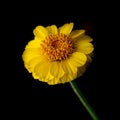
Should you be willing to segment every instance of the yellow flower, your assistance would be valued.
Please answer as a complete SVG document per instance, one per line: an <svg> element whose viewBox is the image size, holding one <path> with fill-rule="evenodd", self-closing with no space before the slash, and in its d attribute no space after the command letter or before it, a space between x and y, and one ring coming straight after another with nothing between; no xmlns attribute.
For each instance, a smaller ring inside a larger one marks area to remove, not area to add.
<svg viewBox="0 0 120 120"><path fill-rule="evenodd" d="M24 63L25 68L31 73L34 79L37 79L41 81L46 82L51 85L55 85L56 84L69 82L73 80L82 75L86 70L86 68L91 61L91 55L94 49L94 47L92 43L91 44L92 39L91 37L85 34L85 29L75 30L72 31L74 24L74 23L70 22L72 23L67 23L62 26L58 28L57 27L56 25L53 25L45 27L40 25L36 27L33 31L34 37L34 39L28 42L22 55L22 56Z"/></svg>

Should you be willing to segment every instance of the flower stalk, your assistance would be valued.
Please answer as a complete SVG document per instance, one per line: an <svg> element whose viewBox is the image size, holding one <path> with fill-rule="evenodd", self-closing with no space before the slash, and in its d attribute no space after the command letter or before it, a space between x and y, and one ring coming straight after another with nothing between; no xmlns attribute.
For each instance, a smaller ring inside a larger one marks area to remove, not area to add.
<svg viewBox="0 0 120 120"><path fill-rule="evenodd" d="M88 112L92 118L94 120L99 120L98 116L97 115L93 109L88 102L78 87L74 80L70 82L70 84L73 90L78 97L81 102Z"/></svg>

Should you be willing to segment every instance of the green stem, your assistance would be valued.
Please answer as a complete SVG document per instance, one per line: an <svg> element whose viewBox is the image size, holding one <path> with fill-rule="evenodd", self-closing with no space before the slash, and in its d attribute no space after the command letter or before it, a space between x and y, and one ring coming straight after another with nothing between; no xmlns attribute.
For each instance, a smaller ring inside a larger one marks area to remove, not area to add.
<svg viewBox="0 0 120 120"><path fill-rule="evenodd" d="M71 86L78 97L81 102L88 112L93 119L94 120L99 120L99 119L95 112L87 101L78 87L74 80L70 82Z"/></svg>

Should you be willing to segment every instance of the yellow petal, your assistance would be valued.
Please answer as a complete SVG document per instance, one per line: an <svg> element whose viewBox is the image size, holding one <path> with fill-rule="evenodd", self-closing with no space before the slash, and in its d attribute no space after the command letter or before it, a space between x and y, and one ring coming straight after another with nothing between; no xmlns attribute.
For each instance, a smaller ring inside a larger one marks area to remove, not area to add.
<svg viewBox="0 0 120 120"><path fill-rule="evenodd" d="M73 28L74 23L73 25L73 23L68 23L70 24L65 24L59 28L59 32L63 34L68 35L70 34Z"/></svg>
<svg viewBox="0 0 120 120"><path fill-rule="evenodd" d="M82 40L80 41L76 44L76 51L81 52L85 54L89 54L93 52L94 48L92 43L89 43L89 42L85 40L86 41Z"/></svg>
<svg viewBox="0 0 120 120"><path fill-rule="evenodd" d="M25 48L25 49L28 48L36 48L40 47L40 41L38 40L32 40L30 41L29 41Z"/></svg>
<svg viewBox="0 0 120 120"><path fill-rule="evenodd" d="M69 76L65 75L60 79L61 83L67 83L77 78L77 76L76 74L74 78L73 75L71 79L67 77Z"/></svg>
<svg viewBox="0 0 120 120"><path fill-rule="evenodd" d="M55 78L59 78L63 76L64 74L64 72L59 62L51 62L50 72L52 76L57 77Z"/></svg>
<svg viewBox="0 0 120 120"><path fill-rule="evenodd" d="M72 68L71 65L67 62L69 61L65 61L61 62L62 67L65 73L63 77L62 76L61 80L63 83L65 82L68 82L74 79L77 75L77 67L73 66Z"/></svg>
<svg viewBox="0 0 120 120"><path fill-rule="evenodd" d="M78 67L82 66L86 63L87 59L87 58L85 54L77 52L74 52L70 57L68 60L70 61L68 62L72 65L71 66L75 67L73 66Z"/></svg>
<svg viewBox="0 0 120 120"><path fill-rule="evenodd" d="M92 58L94 54L92 53L88 55L87 56L87 62L90 63L92 62Z"/></svg>
<svg viewBox="0 0 120 120"><path fill-rule="evenodd" d="M29 65L29 69L32 73L34 70L35 66L43 60L42 56L38 56L33 58L27 63Z"/></svg>
<svg viewBox="0 0 120 120"><path fill-rule="evenodd" d="M71 81L69 77L67 77L69 76L65 74L64 76L60 78L60 80L61 82L59 83L63 83L70 82Z"/></svg>
<svg viewBox="0 0 120 120"><path fill-rule="evenodd" d="M47 81L48 84L51 85L59 84L60 83L60 79L58 78L54 78L52 79Z"/></svg>
<svg viewBox="0 0 120 120"><path fill-rule="evenodd" d="M32 72L32 75L34 79L39 79L39 75L38 77L35 72Z"/></svg>
<svg viewBox="0 0 120 120"><path fill-rule="evenodd" d="M92 61L91 54L85 56L87 56L87 61L85 65L81 67L78 67L77 77L79 77L83 75L88 67Z"/></svg>
<svg viewBox="0 0 120 120"><path fill-rule="evenodd" d="M66 75L67 74L70 75L68 74L73 74L74 73L71 68L67 62L68 61L62 61L64 62L60 62L62 63L62 67Z"/></svg>
<svg viewBox="0 0 120 120"><path fill-rule="evenodd" d="M22 55L22 58L25 63L29 63L27 62L30 61L32 58L41 56L40 51L40 49L38 48L31 49L29 47L27 50L26 48Z"/></svg>
<svg viewBox="0 0 120 120"><path fill-rule="evenodd" d="M70 36L73 40L74 39L84 34L85 32L86 31L82 29L80 30L75 30L71 32Z"/></svg>
<svg viewBox="0 0 120 120"><path fill-rule="evenodd" d="M28 70L29 73L33 72L30 70L30 65L26 63L24 63L24 67Z"/></svg>
<svg viewBox="0 0 120 120"><path fill-rule="evenodd" d="M48 35L48 32L46 28L42 26L37 26L33 31L33 32L35 36L36 37L40 40L44 40Z"/></svg>
<svg viewBox="0 0 120 120"><path fill-rule="evenodd" d="M85 65L83 66L78 68L77 77L79 77L83 75L85 73L86 69L87 66Z"/></svg>
<svg viewBox="0 0 120 120"><path fill-rule="evenodd" d="M58 34L58 30L56 26L57 25L52 25L45 28L47 29L49 34Z"/></svg>
<svg viewBox="0 0 120 120"><path fill-rule="evenodd" d="M89 36L87 35L84 35L82 36L77 38L78 40L78 42L84 40L82 41L91 42L94 40Z"/></svg>
<svg viewBox="0 0 120 120"><path fill-rule="evenodd" d="M35 66L34 71L35 72L38 77L39 75L39 80L46 82L51 79L53 79L53 77L50 73L50 62L44 60L40 62Z"/></svg>

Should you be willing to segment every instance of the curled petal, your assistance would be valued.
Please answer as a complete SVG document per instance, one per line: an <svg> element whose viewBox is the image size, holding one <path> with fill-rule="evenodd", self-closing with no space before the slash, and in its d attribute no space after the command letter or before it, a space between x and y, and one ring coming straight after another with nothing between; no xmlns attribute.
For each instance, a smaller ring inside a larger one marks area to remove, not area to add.
<svg viewBox="0 0 120 120"><path fill-rule="evenodd" d="M73 28L73 25L75 24L71 23L69 24L65 24L61 27L59 29L59 33L66 34L64 35L69 35L71 32Z"/></svg>
<svg viewBox="0 0 120 120"><path fill-rule="evenodd" d="M33 31L33 32L35 36L36 37L40 40L46 40L44 39L48 36L48 32L46 28L42 26L37 26Z"/></svg>
<svg viewBox="0 0 120 120"><path fill-rule="evenodd" d="M76 47L76 51L81 52L85 54L89 54L93 52L94 48L93 44L89 42L92 40L90 39L86 38L88 39L81 39L81 40L77 42Z"/></svg>
<svg viewBox="0 0 120 120"><path fill-rule="evenodd" d="M87 59L86 55L82 53L76 52L75 52L70 56L69 61L69 63L74 66L78 67L82 66L86 63Z"/></svg>
<svg viewBox="0 0 120 120"><path fill-rule="evenodd" d="M86 31L82 29L80 30L75 30L71 32L70 36L73 40L78 37L84 34L85 32Z"/></svg>
<svg viewBox="0 0 120 120"><path fill-rule="evenodd" d="M56 25L52 25L45 28L47 29L49 34L58 34L58 30Z"/></svg>
<svg viewBox="0 0 120 120"><path fill-rule="evenodd" d="M60 78L64 75L64 72L59 62L52 62L51 64L50 71L51 75L55 77Z"/></svg>

